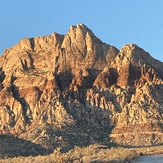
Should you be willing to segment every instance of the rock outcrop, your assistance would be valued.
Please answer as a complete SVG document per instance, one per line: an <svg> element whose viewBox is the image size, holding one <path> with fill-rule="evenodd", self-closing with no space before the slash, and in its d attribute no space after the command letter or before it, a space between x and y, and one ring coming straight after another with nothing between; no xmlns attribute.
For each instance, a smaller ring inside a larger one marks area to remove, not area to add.
<svg viewBox="0 0 163 163"><path fill-rule="evenodd" d="M0 134L10 134L33 141L47 148L52 149L58 146L69 148L74 145L84 145L99 141L112 142L125 145L135 146L157 144L163 143L163 137L162 133L163 119L163 63L153 58L146 52L135 44L124 45L120 51L114 47L103 42L94 35L92 31L82 24L76 26L72 26L66 35L62 35L55 33L49 36L45 36L33 38L25 38L11 48L6 50L0 59Z"/></svg>

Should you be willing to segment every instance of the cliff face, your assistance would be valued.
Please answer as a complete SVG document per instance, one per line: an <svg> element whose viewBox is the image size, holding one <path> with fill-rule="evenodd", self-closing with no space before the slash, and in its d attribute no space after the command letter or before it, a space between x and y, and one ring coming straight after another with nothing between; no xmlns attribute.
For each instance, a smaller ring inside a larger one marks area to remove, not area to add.
<svg viewBox="0 0 163 163"><path fill-rule="evenodd" d="M141 48L134 44L124 45L120 51L116 48L110 45L104 43L94 35L92 31L82 24L76 26L72 26L66 35L60 35L54 32L51 36L47 36L32 38L25 38L11 48L6 50L0 59L0 134L12 134L38 143L47 148L53 149L57 146L61 146L65 147L78 144L87 144L99 140L126 145L142 145L159 144L163 142L162 128L163 122L163 63L153 58Z"/></svg>

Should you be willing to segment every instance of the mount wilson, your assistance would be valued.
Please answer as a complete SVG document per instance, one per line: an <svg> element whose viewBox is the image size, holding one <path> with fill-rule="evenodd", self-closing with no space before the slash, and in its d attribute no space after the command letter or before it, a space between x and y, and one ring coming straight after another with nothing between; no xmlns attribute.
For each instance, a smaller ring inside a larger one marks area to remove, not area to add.
<svg viewBox="0 0 163 163"><path fill-rule="evenodd" d="M75 145L84 146L97 142L110 143L126 146L142 146L157 145L163 143L163 63L151 57L150 54L134 44L125 45L119 50L113 46L106 44L96 37L92 31L83 24L79 24L76 26L71 26L67 34L63 35L55 33L49 36L44 36L32 38L25 38L11 48L5 50L3 55L0 56L0 135L8 135L27 140L39 145L43 148L49 150L53 150L57 147L61 147L64 151L70 149Z"/></svg>

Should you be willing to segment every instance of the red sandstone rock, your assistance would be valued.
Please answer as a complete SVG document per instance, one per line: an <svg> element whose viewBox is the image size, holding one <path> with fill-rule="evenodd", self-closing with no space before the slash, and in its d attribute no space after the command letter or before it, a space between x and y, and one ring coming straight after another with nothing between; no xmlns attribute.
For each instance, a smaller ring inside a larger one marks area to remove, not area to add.
<svg viewBox="0 0 163 163"><path fill-rule="evenodd" d="M94 35L92 31L82 24L76 26L72 26L66 35L61 35L54 33L50 36L45 36L33 38L25 38L11 48L6 50L0 58L0 133L14 133L17 135L30 138L30 133L32 136L32 130L36 131L37 126L43 126L47 124L52 126L58 130L73 128L77 130L79 126L85 126L85 130L90 125L93 129L100 128L107 128L106 133L119 134L125 127L125 132L129 132L128 126L132 126L135 132L139 131L137 126L157 124L156 127L162 132L160 128L163 124L163 97L163 63L154 59L146 52L134 44L126 45L119 51L114 47L104 43ZM163 138L158 135L158 144L163 142ZM133 141L129 138L127 143L131 145ZM118 138L124 135L120 134L117 138L124 141ZM112 126L116 129L111 131ZM113 140L116 141L116 135ZM31 133L25 132L30 130ZM99 136L91 134L95 137Z"/></svg>

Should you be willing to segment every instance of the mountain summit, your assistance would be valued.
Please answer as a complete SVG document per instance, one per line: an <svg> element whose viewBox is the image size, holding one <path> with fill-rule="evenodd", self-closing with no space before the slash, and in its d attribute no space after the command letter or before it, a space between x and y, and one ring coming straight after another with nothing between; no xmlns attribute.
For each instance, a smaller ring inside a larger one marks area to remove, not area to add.
<svg viewBox="0 0 163 163"><path fill-rule="evenodd" d="M143 146L163 143L163 63L151 57L150 54L134 44L124 45L120 51L114 47L103 42L98 38L94 34L89 28L82 24L75 26L71 26L67 34L63 35L52 33L53 35L30 38L25 38L11 48L5 50L4 54L0 57L0 134L11 134L20 138L26 139L41 145L45 148L52 150L58 146L64 149L69 149L75 145L85 145L100 141L107 143L111 142L123 145L138 146Z"/></svg>

